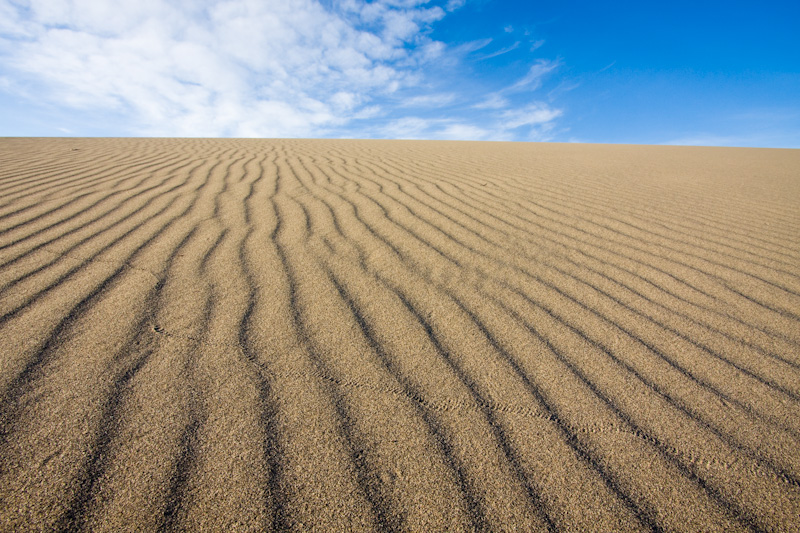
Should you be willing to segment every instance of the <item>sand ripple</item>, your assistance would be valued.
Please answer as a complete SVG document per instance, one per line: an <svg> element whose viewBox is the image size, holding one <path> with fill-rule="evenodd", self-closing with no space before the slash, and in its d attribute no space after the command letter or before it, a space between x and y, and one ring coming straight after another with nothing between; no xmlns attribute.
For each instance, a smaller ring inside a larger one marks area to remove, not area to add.
<svg viewBox="0 0 800 533"><path fill-rule="evenodd" d="M615 530L792 530L800 521L800 151L784 150L538 144L312 140L0 139L0 527L4 530Z"/></svg>

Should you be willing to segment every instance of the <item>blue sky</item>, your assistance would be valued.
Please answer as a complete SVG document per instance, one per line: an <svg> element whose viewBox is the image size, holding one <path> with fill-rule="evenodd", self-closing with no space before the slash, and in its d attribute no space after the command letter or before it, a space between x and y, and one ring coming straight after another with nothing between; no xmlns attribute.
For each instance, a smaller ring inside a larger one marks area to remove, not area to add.
<svg viewBox="0 0 800 533"><path fill-rule="evenodd" d="M625 2L460 0L139 0L130 3L105 0L0 0L0 136L133 136L397 138L755 146L800 148L800 2Z"/></svg>

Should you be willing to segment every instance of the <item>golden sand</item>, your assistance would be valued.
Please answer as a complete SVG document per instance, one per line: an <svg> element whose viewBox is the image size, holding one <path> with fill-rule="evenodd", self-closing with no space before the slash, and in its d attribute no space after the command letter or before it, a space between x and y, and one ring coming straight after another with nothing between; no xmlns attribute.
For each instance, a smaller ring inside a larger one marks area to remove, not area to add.
<svg viewBox="0 0 800 533"><path fill-rule="evenodd" d="M109 139L0 139L0 529L7 530L438 530L689 530L698 531L800 529L800 150L407 141Z"/></svg>

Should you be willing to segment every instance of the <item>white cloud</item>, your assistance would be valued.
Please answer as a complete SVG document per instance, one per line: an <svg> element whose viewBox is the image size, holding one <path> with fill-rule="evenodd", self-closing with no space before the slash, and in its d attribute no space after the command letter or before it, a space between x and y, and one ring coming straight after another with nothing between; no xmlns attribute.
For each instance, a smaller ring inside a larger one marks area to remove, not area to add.
<svg viewBox="0 0 800 533"><path fill-rule="evenodd" d="M421 59L425 62L434 60L442 56L447 46L443 43L438 41L431 41L419 47L417 50Z"/></svg>
<svg viewBox="0 0 800 533"><path fill-rule="evenodd" d="M464 43L455 47L456 51L461 53L466 54L479 50L489 45L494 39L488 38L471 41Z"/></svg>
<svg viewBox="0 0 800 533"><path fill-rule="evenodd" d="M753 138L748 138L741 136L732 136L709 134L697 134L699 135L688 136L661 143L666 145L687 146L745 146L751 144L756 144Z"/></svg>
<svg viewBox="0 0 800 533"><path fill-rule="evenodd" d="M508 100L500 95L495 93L490 95L485 99L477 104L473 105L474 108L479 109L501 109L509 106L510 104Z"/></svg>
<svg viewBox="0 0 800 533"><path fill-rule="evenodd" d="M451 118L435 118L405 117L393 121L383 127L379 133L385 137L399 139L427 139L450 140L502 140L509 140L502 130L492 130L472 124L467 124Z"/></svg>
<svg viewBox="0 0 800 533"><path fill-rule="evenodd" d="M350 117L355 120L359 120L370 119L379 116L382 112L382 107L375 105L371 106L362 107L356 112Z"/></svg>
<svg viewBox="0 0 800 533"><path fill-rule="evenodd" d="M431 38L432 25L463 5L464 1L437 2L442 8L427 0L197 0L141 0L115 3L110 0L0 0L0 91L59 111L61 117L76 109L84 125L89 117L114 116L115 135L234 137L315 137L326 136L498 140L546 138L561 111L538 102L515 110L512 104L540 86L544 77L559 66L558 62L539 59L520 80L504 76L480 81L485 97L476 103L466 56L494 42L488 38L450 46ZM494 57L520 47L519 42L483 57ZM81 126L70 125L63 132L80 130ZM425 117L407 116L410 110Z"/></svg>
<svg viewBox="0 0 800 533"><path fill-rule="evenodd" d="M481 121L474 120L469 123L457 116L428 118L414 117L405 117L393 120L379 130L378 135L385 137L403 139L491 140L495 141L526 140L539 141L551 139L556 119L563 114L562 110L554 108L543 102L535 102L518 109L510 109L500 112L492 111Z"/></svg>
<svg viewBox="0 0 800 533"><path fill-rule="evenodd" d="M11 37L24 37L29 35L29 29L24 21L21 20L19 10L15 5L9 2L0 2L0 36L5 35Z"/></svg>
<svg viewBox="0 0 800 533"><path fill-rule="evenodd" d="M448 11L454 11L465 5L466 1L467 0L449 0L447 4L445 9Z"/></svg>
<svg viewBox="0 0 800 533"><path fill-rule="evenodd" d="M430 133L431 129L434 125L441 124L443 120L430 120L417 117L404 117L390 122L381 128L379 132L380 136L395 139L420 139L431 138Z"/></svg>
<svg viewBox="0 0 800 533"><path fill-rule="evenodd" d="M507 129L515 129L524 126L541 126L551 122L562 114L562 110L552 108L546 104L541 102L536 102L519 109L508 110L502 113L501 116L503 123Z"/></svg>
<svg viewBox="0 0 800 533"><path fill-rule="evenodd" d="M500 118L504 128L510 130L514 130L523 126L533 127L538 131L547 131L552 129L553 121L564 113L559 109L555 109L542 102L536 102L519 109L510 109L501 113Z"/></svg>
<svg viewBox="0 0 800 533"><path fill-rule="evenodd" d="M400 105L403 107L434 107L447 105L451 103L456 99L456 95L452 93L442 93L440 94L428 94L415 96L407 98L401 100Z"/></svg>
<svg viewBox="0 0 800 533"><path fill-rule="evenodd" d="M521 45L519 40L512 45L501 49L492 53L478 57L479 60L484 60L496 57L512 51L516 49Z"/></svg>
<svg viewBox="0 0 800 533"><path fill-rule="evenodd" d="M754 147L800 149L800 138L796 130L780 129L759 129L757 124L750 124L746 131L738 131L733 134L698 133L660 143L658 144L685 146L711 146L734 147Z"/></svg>
<svg viewBox="0 0 800 533"><path fill-rule="evenodd" d="M487 95L482 101L471 106L476 109L502 109L511 107L511 103L507 97L510 94L519 93L525 91L533 91L541 87L544 77L558 67L560 63L542 59L538 59L535 64L530 67L526 75L511 85L507 86ZM515 113L514 120L518 117L531 112L531 108L529 105L527 108L512 110L508 113ZM540 107L542 104L535 104Z"/></svg>
<svg viewBox="0 0 800 533"><path fill-rule="evenodd" d="M557 68L561 63L543 59L538 59L535 64L531 66L527 74L521 79L508 89L513 90L534 90L540 87L545 76Z"/></svg>
<svg viewBox="0 0 800 533"><path fill-rule="evenodd" d="M40 87L36 98L81 109L111 109L136 118L133 133L176 136L308 136L324 127L335 126L366 109L375 114L371 100L419 81L421 66L443 53L444 45L431 40L426 34L430 25L445 16L445 10L417 1L386 0L367 3L353 0L328 10L315 0L293 0L289 2L246 0L191 2L187 0L138 0L134 2L112 2L108 0L32 0L17 2L0 1L0 52L4 65Z"/></svg>
<svg viewBox="0 0 800 533"><path fill-rule="evenodd" d="M466 124L459 124L457 123L448 125L439 131L437 135L437 139L452 140L485 140L492 137L492 131L472 125Z"/></svg>

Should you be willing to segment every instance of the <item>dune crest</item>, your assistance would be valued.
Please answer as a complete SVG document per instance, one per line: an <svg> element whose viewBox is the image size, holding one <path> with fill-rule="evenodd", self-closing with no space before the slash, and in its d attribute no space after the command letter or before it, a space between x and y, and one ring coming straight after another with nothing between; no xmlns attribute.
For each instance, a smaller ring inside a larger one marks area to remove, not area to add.
<svg viewBox="0 0 800 533"><path fill-rule="evenodd" d="M233 529L238 530L788 530L798 525L800 503L800 150L411 141L144 139L0 139L0 526L5 530Z"/></svg>

